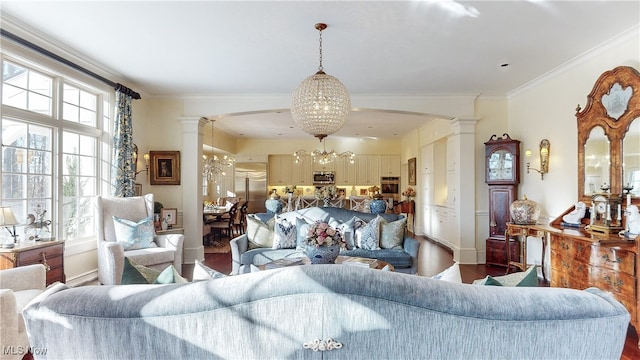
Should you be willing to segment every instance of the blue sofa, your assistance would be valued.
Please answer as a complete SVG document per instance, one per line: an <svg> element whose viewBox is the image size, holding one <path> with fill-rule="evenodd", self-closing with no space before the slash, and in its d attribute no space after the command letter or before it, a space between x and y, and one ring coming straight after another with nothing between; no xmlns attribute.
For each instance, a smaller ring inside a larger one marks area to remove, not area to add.
<svg viewBox="0 0 640 360"><path fill-rule="evenodd" d="M247 233L230 240L232 259L232 274L236 274L250 272L251 265L259 266L272 261L287 257L302 256L302 249L274 249L267 247L250 249L249 239ZM417 273L417 261L419 242L415 239L405 235L401 249L391 249L369 250L358 248L349 250L343 249L339 255L353 256L383 260L394 266L394 271L413 274ZM375 218L376 214L367 213L334 207L311 207L277 215L295 223L297 218L304 218L307 222L322 221L328 221L332 218L342 222L347 222L355 216L367 222ZM401 215L389 213L379 215L389 222L405 218ZM273 217L274 213L259 213L254 215L262 221L266 222Z"/></svg>
<svg viewBox="0 0 640 360"><path fill-rule="evenodd" d="M352 266L310 265L285 268L186 284L89 286L73 288L60 284L50 288L30 303L23 312L31 347L40 350L38 359L313 359L329 358L357 360L367 359L619 359L623 349L630 317L626 309L609 294L594 288L582 291L558 288L522 288L457 284L434 279Z"/></svg>

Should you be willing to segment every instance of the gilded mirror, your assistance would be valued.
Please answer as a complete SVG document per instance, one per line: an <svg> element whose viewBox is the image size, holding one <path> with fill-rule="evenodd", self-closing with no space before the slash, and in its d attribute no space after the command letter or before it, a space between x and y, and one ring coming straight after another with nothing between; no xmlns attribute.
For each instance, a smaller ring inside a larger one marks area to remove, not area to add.
<svg viewBox="0 0 640 360"><path fill-rule="evenodd" d="M636 118L630 125L623 140L623 192L630 188L631 188L630 193L632 197L640 197L640 118Z"/></svg>
<svg viewBox="0 0 640 360"><path fill-rule="evenodd" d="M631 196L633 204L640 204L640 72L633 67L619 66L600 75L587 97L587 102L583 110L578 106L576 114L578 125L578 200L591 203L591 195L602 192L601 187L606 183L610 193L621 195L625 194L625 187L632 187Z"/></svg>
<svg viewBox="0 0 640 360"><path fill-rule="evenodd" d="M585 181L584 186L585 195L591 195L600 192L600 187L604 184L611 184L610 173L610 143L602 127L596 126L591 130L588 138L584 145L584 159L585 163L584 170L584 177Z"/></svg>

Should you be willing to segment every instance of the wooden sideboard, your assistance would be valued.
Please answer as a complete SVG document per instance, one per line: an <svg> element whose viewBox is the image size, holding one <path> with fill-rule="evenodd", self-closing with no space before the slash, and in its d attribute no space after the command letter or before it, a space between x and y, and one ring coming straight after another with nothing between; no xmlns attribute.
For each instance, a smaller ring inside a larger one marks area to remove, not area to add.
<svg viewBox="0 0 640 360"><path fill-rule="evenodd" d="M590 232L580 228L567 228L553 223L545 229L550 234L551 262L551 286L578 289L585 289L589 287L595 287L609 292L628 309L631 315L631 323L638 333L640 331L638 315L640 306L640 277L638 273L640 266L640 236L635 239L628 240L615 234L606 234Z"/></svg>
<svg viewBox="0 0 640 360"><path fill-rule="evenodd" d="M64 241L59 240L43 241L25 243L19 243L13 248L10 249L0 248L0 270L35 264L44 264L47 270L46 275L46 284L49 285L57 281L65 282L64 265Z"/></svg>

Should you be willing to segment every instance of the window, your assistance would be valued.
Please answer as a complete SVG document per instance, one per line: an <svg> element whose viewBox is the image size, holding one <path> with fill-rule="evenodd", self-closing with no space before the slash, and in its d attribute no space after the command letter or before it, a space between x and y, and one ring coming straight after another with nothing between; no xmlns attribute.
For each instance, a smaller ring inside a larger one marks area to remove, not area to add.
<svg viewBox="0 0 640 360"><path fill-rule="evenodd" d="M51 71L44 65L27 65L3 55L2 111L1 126L2 131L1 204L11 206L18 222L25 224L29 215L46 209L44 220L50 220L51 236L64 239L67 243L67 247L83 243L95 245L95 221L92 203L95 196L109 189L109 158L111 149L108 131L110 126L111 89L100 83L92 84L84 83L75 79L72 71L62 74ZM23 232L19 227L20 240L31 230L26 225Z"/></svg>
<svg viewBox="0 0 640 360"><path fill-rule="evenodd" d="M26 110L46 115L52 115L52 107L53 79L45 75L10 62L5 61L3 64L3 78L2 101L3 105L7 105Z"/></svg>

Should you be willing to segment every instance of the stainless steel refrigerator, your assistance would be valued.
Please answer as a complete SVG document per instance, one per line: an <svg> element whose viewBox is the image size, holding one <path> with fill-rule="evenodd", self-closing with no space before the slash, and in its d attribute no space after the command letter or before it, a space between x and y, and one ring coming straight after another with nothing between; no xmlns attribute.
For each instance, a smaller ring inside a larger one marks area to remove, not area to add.
<svg viewBox="0 0 640 360"><path fill-rule="evenodd" d="M267 163L245 163L235 163L235 191L237 196L249 200L247 212L252 213L266 212L265 203L267 196Z"/></svg>

